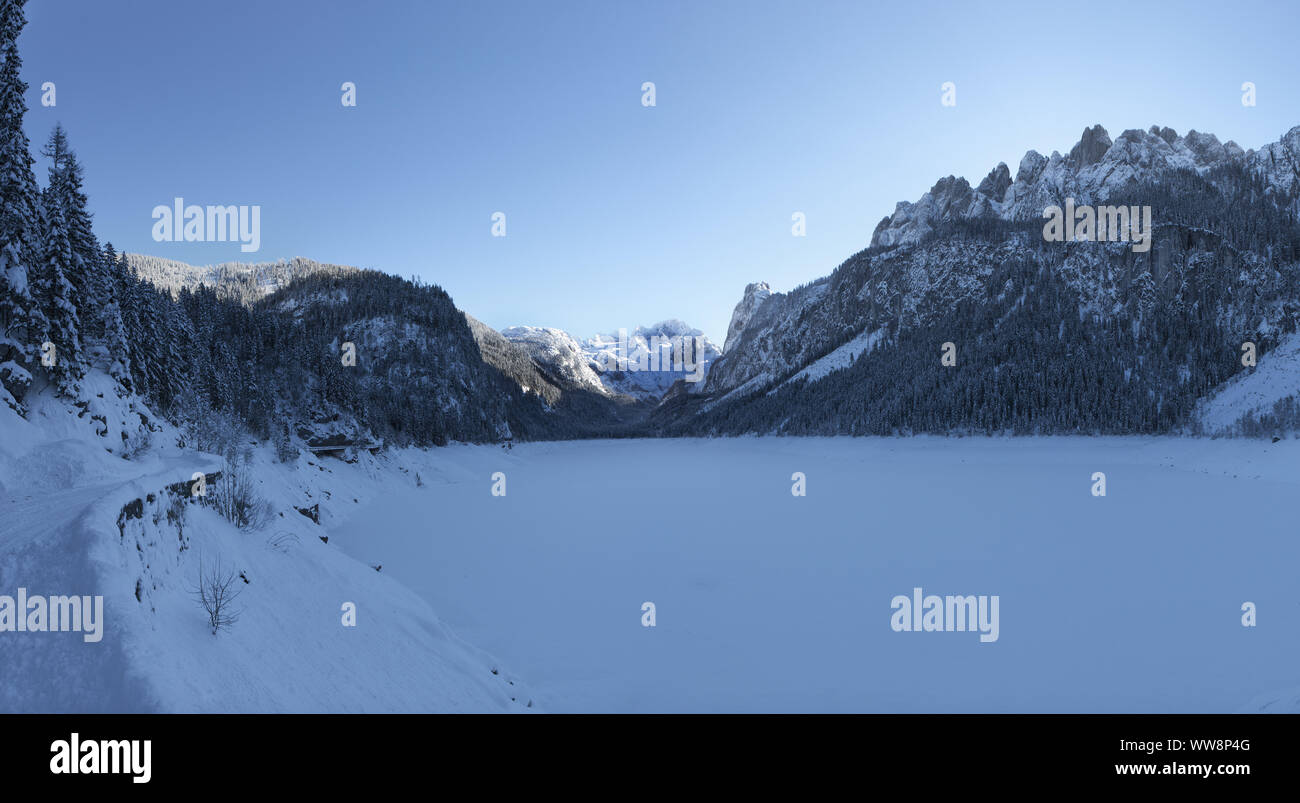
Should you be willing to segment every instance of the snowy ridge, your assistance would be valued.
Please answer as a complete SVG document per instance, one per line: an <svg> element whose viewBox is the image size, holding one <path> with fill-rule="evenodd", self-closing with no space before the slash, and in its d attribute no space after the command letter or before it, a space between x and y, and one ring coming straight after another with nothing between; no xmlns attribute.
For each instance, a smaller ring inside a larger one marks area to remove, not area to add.
<svg viewBox="0 0 1300 803"><path fill-rule="evenodd" d="M296 278L318 274L341 275L357 272L357 267L324 263L302 257L259 263L231 262L205 266L196 266L175 260L144 254L127 253L122 255L128 266L136 275L173 294L184 288L192 291L201 286L207 286L217 290L219 297L236 299L245 303L253 303L287 286Z"/></svg>
<svg viewBox="0 0 1300 803"><path fill-rule="evenodd" d="M1054 151L1046 157L1031 149L1020 161L1014 181L1005 163L998 164L976 189L963 178L949 176L940 180L915 203L903 202L877 226L870 243L874 246L892 246L918 242L937 226L954 220L990 216L1008 220L1038 220L1047 206L1063 204L1067 197L1073 197L1079 204L1102 203L1121 194L1128 186L1167 171L1192 170L1203 174L1216 167L1236 162L1262 178L1270 192L1289 199L1300 186L1300 126L1294 127L1278 140L1255 151L1243 151L1235 142L1220 143L1216 136L1192 131L1182 137L1168 127L1151 126L1149 130L1129 129L1113 140L1099 124L1084 131L1081 139L1066 156Z"/></svg>

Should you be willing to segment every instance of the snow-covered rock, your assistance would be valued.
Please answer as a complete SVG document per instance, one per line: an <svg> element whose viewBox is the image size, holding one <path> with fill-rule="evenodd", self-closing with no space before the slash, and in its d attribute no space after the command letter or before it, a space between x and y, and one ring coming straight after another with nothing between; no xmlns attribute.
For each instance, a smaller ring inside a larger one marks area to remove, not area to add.
<svg viewBox="0 0 1300 803"><path fill-rule="evenodd" d="M1191 130L1184 137L1167 127L1126 130L1113 141L1101 125L1089 126L1065 157L1055 152L1048 158L1031 149L1021 160L1014 182L1004 180L1005 164L998 165L974 192L963 178L948 177L939 181L915 203L899 202L894 214L881 221L872 236L872 245L889 246L918 242L936 226L955 219L990 216L1006 220L1040 220L1044 207L1063 204L1068 196L1082 203L1105 203L1140 181L1153 179L1170 170L1192 170L1202 173L1219 166L1236 163L1260 177L1268 190L1286 198L1295 195L1300 183L1300 126L1290 129L1280 140L1248 153L1232 142L1220 143L1216 136Z"/></svg>
<svg viewBox="0 0 1300 803"><path fill-rule="evenodd" d="M741 299L737 304L732 315L723 347L723 353L728 352L737 340L741 332L753 317L758 308L772 293L769 285L765 282L757 282L747 285Z"/></svg>

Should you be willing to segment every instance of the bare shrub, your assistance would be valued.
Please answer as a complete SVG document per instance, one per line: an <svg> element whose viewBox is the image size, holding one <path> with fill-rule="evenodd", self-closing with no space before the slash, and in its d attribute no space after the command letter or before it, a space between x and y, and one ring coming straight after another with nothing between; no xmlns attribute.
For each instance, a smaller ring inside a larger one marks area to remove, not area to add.
<svg viewBox="0 0 1300 803"><path fill-rule="evenodd" d="M225 458L220 475L209 491L210 502L218 513L241 529L255 529L265 524L270 518L270 505L256 493L247 455L237 455L232 452Z"/></svg>
<svg viewBox="0 0 1300 803"><path fill-rule="evenodd" d="M243 591L242 584L237 571L225 569L219 558L214 565L205 566L203 559L200 557L198 573L198 586L193 592L206 613L214 636L221 630L229 630L238 620L241 611L234 608L233 603Z"/></svg>

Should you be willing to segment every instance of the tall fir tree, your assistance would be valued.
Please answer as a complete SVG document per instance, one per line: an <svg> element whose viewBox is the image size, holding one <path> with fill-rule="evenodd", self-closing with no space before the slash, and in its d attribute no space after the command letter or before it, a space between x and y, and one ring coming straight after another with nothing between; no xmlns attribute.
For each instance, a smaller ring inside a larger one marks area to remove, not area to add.
<svg viewBox="0 0 1300 803"><path fill-rule="evenodd" d="M64 272L73 290L70 299L75 307L82 309L85 300L91 299L93 290L85 261L85 241L89 234L89 218L84 209L85 197L80 191L80 169L69 146L66 134L61 125L56 125L40 154L50 160L48 171L48 182L43 194L44 203L51 206L57 205L62 218L72 260Z"/></svg>
<svg viewBox="0 0 1300 803"><path fill-rule="evenodd" d="M109 371L125 395L132 391L129 349L122 307L124 283L119 275L126 267L111 243L107 243L99 257L102 268L102 303L100 316L102 324L102 334L109 361Z"/></svg>
<svg viewBox="0 0 1300 803"><path fill-rule="evenodd" d="M31 291L30 267L34 256L38 194L29 142L23 128L26 105L24 97L28 85L20 78L21 62L16 41L25 23L24 0L0 0L0 116L0 400L21 413L25 412L22 401L31 382L30 367L37 353L40 342L37 337L45 328L45 322Z"/></svg>
<svg viewBox="0 0 1300 803"><path fill-rule="evenodd" d="M60 203L66 224L73 257L73 265L67 276L74 289L73 301L81 315L81 337L87 363L106 370L116 380L119 396L131 393L127 337L121 315L121 303L114 271L120 268L115 253L107 254L101 250L93 229L87 198L83 190L83 170L63 128L56 125L43 152L51 161L49 169L49 191Z"/></svg>
<svg viewBox="0 0 1300 803"><path fill-rule="evenodd" d="M43 359L42 367L61 394L75 399L79 394L79 381L83 376L79 315L74 301L75 291L67 276L75 262L61 205L53 194L47 190L42 196L38 209L38 227L40 234L39 259L34 269L33 293L45 321L44 337L53 348L45 352L53 356L48 365Z"/></svg>

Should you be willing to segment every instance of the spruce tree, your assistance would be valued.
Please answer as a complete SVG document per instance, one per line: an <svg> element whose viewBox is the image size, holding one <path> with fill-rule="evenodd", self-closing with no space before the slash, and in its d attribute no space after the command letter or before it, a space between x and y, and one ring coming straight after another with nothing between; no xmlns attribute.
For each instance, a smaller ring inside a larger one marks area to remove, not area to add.
<svg viewBox="0 0 1300 803"><path fill-rule="evenodd" d="M21 62L17 47L17 38L25 23L24 0L0 0L0 115L0 400L22 413L22 400L31 381L30 367L42 342L36 338L46 327L38 305L32 297L30 267L34 254L38 192L32 166L29 141L23 129L27 84L20 78Z"/></svg>
<svg viewBox="0 0 1300 803"><path fill-rule="evenodd" d="M115 271L120 269L114 252L106 254L100 247L94 233L86 195L83 190L83 170L62 126L56 125L42 153L50 159L48 192L59 202L66 224L74 263L66 275L74 290L72 301L80 312L82 344L88 358L93 353L100 368L106 369L117 382L120 396L131 392L127 337L121 314L121 304Z"/></svg>
<svg viewBox="0 0 1300 803"><path fill-rule="evenodd" d="M75 263L61 206L53 194L43 192L38 209L38 227L40 234L39 259L34 269L33 294L45 323L44 331L39 334L53 346L48 366L42 361L43 369L61 394L73 398L79 395L79 381L83 375L81 360L80 323L76 306L73 300L75 291L67 276Z"/></svg>
<svg viewBox="0 0 1300 803"><path fill-rule="evenodd" d="M102 268L102 304L100 312L103 338L110 362L109 371L125 394L132 393L132 388L129 349L122 307L123 289L124 283L118 274L126 268L112 244L108 242L99 258Z"/></svg>

